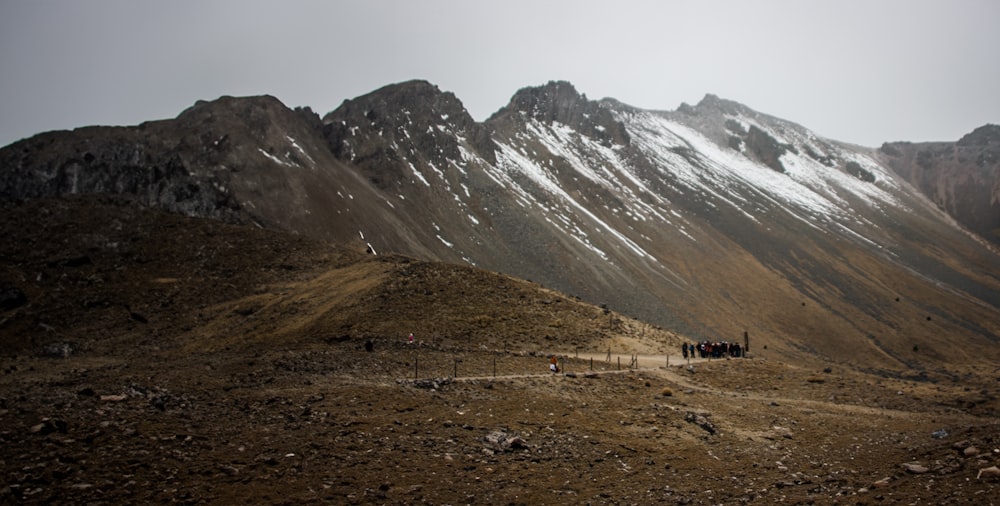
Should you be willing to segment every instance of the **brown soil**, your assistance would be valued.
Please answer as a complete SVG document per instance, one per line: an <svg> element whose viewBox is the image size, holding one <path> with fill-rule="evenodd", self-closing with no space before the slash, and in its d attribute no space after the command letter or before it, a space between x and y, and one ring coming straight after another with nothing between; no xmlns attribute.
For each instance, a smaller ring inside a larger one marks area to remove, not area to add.
<svg viewBox="0 0 1000 506"><path fill-rule="evenodd" d="M928 374L876 373L755 349L752 358L686 362L676 355L683 338L529 283L465 267L423 263L400 257L373 257L296 237L161 214L115 200L87 199L30 203L6 208L0 245L0 289L20 291L26 302L0 311L0 459L2 503L85 503L589 504L995 504L1000 480L977 476L980 469L1000 464L996 365L978 363ZM546 372L550 353L561 358L562 374Z"/></svg>

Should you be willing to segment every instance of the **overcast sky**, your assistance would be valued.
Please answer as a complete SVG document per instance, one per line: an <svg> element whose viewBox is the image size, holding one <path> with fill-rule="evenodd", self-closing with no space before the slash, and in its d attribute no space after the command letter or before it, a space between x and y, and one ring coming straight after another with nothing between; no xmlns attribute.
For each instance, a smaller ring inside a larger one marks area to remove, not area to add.
<svg viewBox="0 0 1000 506"><path fill-rule="evenodd" d="M43 131L91 125L130 125L153 119L172 118L199 99L262 94L273 94L289 107L309 106L322 116L344 101L391 83L420 78L456 94L476 120L482 120L507 103L517 89L567 79L591 99L611 97L640 108L673 110L683 102L696 104L707 92L735 100L762 112L797 122L825 137L874 147L891 140L953 140L981 125L1000 122L1000 0L647 1L443 0L376 1L136 0L0 0L0 146Z"/></svg>

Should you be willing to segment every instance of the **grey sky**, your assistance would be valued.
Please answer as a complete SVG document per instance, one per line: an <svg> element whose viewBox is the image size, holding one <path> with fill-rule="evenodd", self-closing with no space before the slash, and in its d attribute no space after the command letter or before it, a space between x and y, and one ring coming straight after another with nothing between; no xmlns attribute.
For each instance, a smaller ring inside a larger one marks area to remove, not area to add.
<svg viewBox="0 0 1000 506"><path fill-rule="evenodd" d="M271 93L290 107L308 105L321 115L336 108L342 101L393 83L420 77L456 94L479 121L503 106L517 89L557 79L568 80L590 98L613 97L631 105L652 109L675 109L681 102L697 103L707 92L741 102L757 110L802 124L826 137L871 146L890 140L953 140L987 122L1000 124L1000 2L993 0L654 1L434 0L418 1L96 0L0 0L0 146L43 131L99 124L125 125L172 117L199 99Z"/></svg>

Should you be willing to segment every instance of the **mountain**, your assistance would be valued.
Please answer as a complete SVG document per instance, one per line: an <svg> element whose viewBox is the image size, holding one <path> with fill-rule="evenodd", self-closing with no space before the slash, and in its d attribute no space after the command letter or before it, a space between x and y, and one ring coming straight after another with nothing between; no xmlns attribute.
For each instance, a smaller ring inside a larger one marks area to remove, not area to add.
<svg viewBox="0 0 1000 506"><path fill-rule="evenodd" d="M939 142L921 143L895 142L883 144L879 151L880 159L932 200L935 204L957 220L962 226L996 244L1000 244L1000 125L985 125L964 136L956 142Z"/></svg>
<svg viewBox="0 0 1000 506"><path fill-rule="evenodd" d="M692 337L739 341L747 334L752 347L876 369L930 370L949 362L996 359L1000 328L1000 258L995 247L975 236L909 182L887 145L876 151L824 139L802 126L711 95L673 111L641 110L611 99L591 100L564 81L518 90L508 104L482 123L473 120L457 97L421 80L390 85L346 102L321 118L307 108L291 110L272 97L226 98L196 104L175 119L121 128L98 127L42 134L0 149L0 198L11 201L85 193L126 193L145 205L172 211L293 232L361 250L398 253L426 260L466 264L522 278ZM954 174L964 169L958 156Z"/></svg>

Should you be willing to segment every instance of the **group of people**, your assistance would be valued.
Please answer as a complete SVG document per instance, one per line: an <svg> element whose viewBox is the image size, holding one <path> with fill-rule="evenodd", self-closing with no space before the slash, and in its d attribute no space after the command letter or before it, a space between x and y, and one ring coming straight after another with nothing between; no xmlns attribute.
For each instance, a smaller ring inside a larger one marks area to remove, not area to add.
<svg viewBox="0 0 1000 506"><path fill-rule="evenodd" d="M738 358L743 356L744 351L738 343L730 343L726 341L716 342L707 340L697 343L682 343L682 353L684 358L720 358L731 357Z"/></svg>

